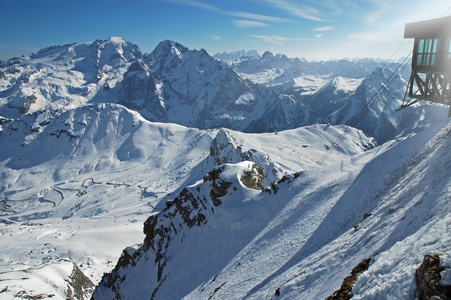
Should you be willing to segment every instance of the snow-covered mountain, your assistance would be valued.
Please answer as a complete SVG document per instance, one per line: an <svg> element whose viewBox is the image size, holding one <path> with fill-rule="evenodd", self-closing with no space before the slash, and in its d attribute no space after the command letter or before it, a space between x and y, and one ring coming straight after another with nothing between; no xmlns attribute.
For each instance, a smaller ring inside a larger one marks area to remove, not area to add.
<svg viewBox="0 0 451 300"><path fill-rule="evenodd" d="M6 117L16 117L21 114L51 109L55 110L79 107L89 102L113 102L116 97L118 87L130 63L142 57L139 47L116 36L104 41L98 40L92 43L77 43L60 46L53 46L41 50L36 54L27 57L12 59L0 67L0 115Z"/></svg>
<svg viewBox="0 0 451 300"><path fill-rule="evenodd" d="M217 60L203 50L191 50L175 42L163 41L150 54L142 54L137 46L120 38L111 38L104 41L49 47L27 57L15 58L0 64L0 299L89 299L96 284L94 299L180 299L304 298L315 299L331 295L355 267L362 273L353 288L354 298L405 298L415 293L414 273L427 253L436 253L441 260L443 283L450 283L449 228L450 213L446 202L450 197L448 108L425 103L397 112L405 90L405 80L395 64L370 60L314 62L267 53Z"/></svg>
<svg viewBox="0 0 451 300"><path fill-rule="evenodd" d="M43 295L54 294L64 300L69 290L58 280L71 277L73 263L96 284L102 275L113 267L123 248L142 241L142 224L149 215L159 211L188 185L194 184L214 168L225 163L238 163L244 160L254 161L260 165L265 174L262 185L267 186L285 175L314 167L317 161L331 149L334 141L347 130L351 130L340 152L332 152L332 159L340 159L362 152L375 146L375 142L360 131L344 126L317 125L277 133L247 134L226 129L202 130L189 128L174 124L149 122L137 113L118 104L92 104L60 113L48 111L26 115L18 119L3 119L0 137L0 184L1 202L0 230L2 242L0 260L1 296L12 297L17 294L30 295ZM50 275L41 276L46 269ZM49 292L48 285L56 287Z"/></svg>
<svg viewBox="0 0 451 300"><path fill-rule="evenodd" d="M272 132L320 123L345 124L364 130L366 134L380 141L416 109L410 108L395 113L394 109L399 107L405 94L405 73L398 63L371 60L314 62L266 52L261 56L243 56L237 59L220 61L212 57L204 50L191 50L175 42L163 41L149 54L142 54L137 46L118 38L111 38L105 41L50 47L30 56L8 61L0 68L0 117L15 118L25 113L49 110L61 111L82 106L88 103L117 103L137 111L150 121L176 123L184 126L206 129L223 127L246 132ZM440 122L446 116L446 109L424 103L417 119L426 120L416 124L404 124L405 133L432 123ZM374 120L359 122L361 110L369 110Z"/></svg>
<svg viewBox="0 0 451 300"><path fill-rule="evenodd" d="M213 57L218 59L221 60L231 60L243 57L257 57L261 56L259 55L257 50L253 49L254 50L247 50L249 51L244 50L240 50L232 52L228 52L216 53Z"/></svg>
<svg viewBox="0 0 451 300"><path fill-rule="evenodd" d="M450 284L451 262L449 256L451 244L449 232L451 175L448 169L451 162L449 152L451 127L448 123L443 128L439 126L400 142L394 142L317 170L298 173L283 178L271 187L261 190L262 170L252 161L223 165L206 174L203 179L187 187L158 214L150 216L144 224L144 243L125 249L114 270L105 276L93 295L94 299L321 299L333 294L356 266L363 261L367 266L351 289L355 299L413 299L415 294L415 271L421 264L424 256L430 253L438 253L442 260L443 276Z"/></svg>
<svg viewBox="0 0 451 300"><path fill-rule="evenodd" d="M246 128L250 122L257 117L270 100L270 93L264 88L243 79L230 67L225 66L211 56L204 50L189 50L176 42L164 41L145 59L134 63L125 75L121 90L118 95L118 103L138 111L146 118L152 121L174 122L182 125L199 128L209 128L226 127L239 130Z"/></svg>

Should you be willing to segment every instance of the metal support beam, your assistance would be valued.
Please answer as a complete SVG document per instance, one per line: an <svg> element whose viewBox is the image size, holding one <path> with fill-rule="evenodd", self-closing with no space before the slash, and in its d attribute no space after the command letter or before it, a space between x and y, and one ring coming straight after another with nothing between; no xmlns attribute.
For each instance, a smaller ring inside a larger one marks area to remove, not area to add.
<svg viewBox="0 0 451 300"><path fill-rule="evenodd" d="M432 72L420 72L413 70L409 80L408 85L409 97L414 98L421 100L425 100L439 103L449 105L451 104L450 78L449 74L444 73Z"/></svg>

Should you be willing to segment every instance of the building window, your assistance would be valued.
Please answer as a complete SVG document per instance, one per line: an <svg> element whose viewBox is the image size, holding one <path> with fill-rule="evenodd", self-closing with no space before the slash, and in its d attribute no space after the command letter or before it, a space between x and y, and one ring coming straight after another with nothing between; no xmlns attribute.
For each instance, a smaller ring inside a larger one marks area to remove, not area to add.
<svg viewBox="0 0 451 300"><path fill-rule="evenodd" d="M434 66L436 61L436 57L438 46L438 39L418 39L417 44L417 49L416 54L417 52L416 61L416 66Z"/></svg>
<svg viewBox="0 0 451 300"><path fill-rule="evenodd" d="M447 38L445 50L445 58L444 63L446 68L447 66L448 70L451 66L451 38Z"/></svg>

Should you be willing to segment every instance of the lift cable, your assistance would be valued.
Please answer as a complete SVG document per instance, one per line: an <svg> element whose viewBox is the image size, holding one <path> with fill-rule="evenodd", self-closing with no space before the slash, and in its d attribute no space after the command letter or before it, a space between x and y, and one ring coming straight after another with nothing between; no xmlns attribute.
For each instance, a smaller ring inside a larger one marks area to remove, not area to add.
<svg viewBox="0 0 451 300"><path fill-rule="evenodd" d="M317 162L313 169L315 169L322 165L332 153L332 152L338 148L339 144L343 141L346 136L356 124L360 121L376 102L378 102L383 93L386 92L396 79L398 75L402 73L405 68L410 64L412 51L398 66L396 70L392 72L389 78L384 82L376 93L371 97L370 101L367 102L365 106L353 119L344 130L342 134L332 143L332 147L328 149L328 150ZM384 110L382 113L388 118Z"/></svg>
<svg viewBox="0 0 451 300"><path fill-rule="evenodd" d="M328 149L328 151L317 162L313 169L317 169L321 165L323 164L333 151L337 149L339 145L344 139L346 135L350 132L351 128L355 126L371 108L379 99L382 95L395 80L400 73L406 68L408 64L411 64L413 51L412 49L411 51L398 66L396 70L392 74L382 85L380 89L373 95L369 102L367 102L365 107L354 118L346 128L336 141L332 143L332 147ZM406 124L410 121L413 117L418 109L417 109L408 116L408 117L399 124L392 129L381 141L385 141L389 137L395 133ZM391 59L398 51L402 47L406 40L404 40L400 45L395 51L390 58ZM443 18L451 9L451 5L445 12L442 16ZM388 115L386 113L384 109L380 112L388 119ZM418 102L419 101L412 101L408 106ZM435 3L431 8L435 7L437 3ZM382 66L384 67L388 62L388 61ZM406 97L406 94L404 97L403 104Z"/></svg>

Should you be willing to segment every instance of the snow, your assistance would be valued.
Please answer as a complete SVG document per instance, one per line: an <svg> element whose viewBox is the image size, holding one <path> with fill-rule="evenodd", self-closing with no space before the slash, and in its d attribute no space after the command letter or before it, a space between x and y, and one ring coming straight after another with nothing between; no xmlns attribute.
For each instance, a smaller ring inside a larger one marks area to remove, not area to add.
<svg viewBox="0 0 451 300"><path fill-rule="evenodd" d="M302 87L303 91L302 94L305 95L313 94L326 84L327 84L329 80L330 79L321 77L309 75L310 76L303 76L294 78L294 82L296 87Z"/></svg>
<svg viewBox="0 0 451 300"><path fill-rule="evenodd" d="M165 254L171 257L165 266L163 275L169 274L156 291L152 264L154 252L135 249L141 258L136 261L137 268L130 266L122 271L126 278L119 291L124 299L133 299L137 294L131 294L136 282L144 284L147 295L157 291L157 298L207 299L211 297L222 299L271 299L278 288L281 299L323 299L339 288L343 280L357 264L367 257L371 257L370 268L360 276L353 289L354 299L398 299L413 298L415 286L414 272L422 262L424 255L433 252L446 254L451 244L448 232L451 213L448 203L451 196L449 166L451 162L449 154L451 124L444 123L414 136L385 144L379 148L343 158L318 169L305 171L278 184L277 193L251 191L241 185L237 179L249 166L249 162L225 165L221 178L232 183L233 189L221 199L222 204L207 216L208 222L201 226L188 229L180 228L172 235ZM201 199L209 199L208 183L198 182L189 189ZM150 278L151 283L142 283L139 278ZM171 222L162 215L163 222ZM98 293L95 299L104 299ZM446 256L443 263L448 264ZM432 176L436 171L440 175Z"/></svg>
<svg viewBox="0 0 451 300"><path fill-rule="evenodd" d="M355 91L359 85L361 85L363 78L361 79L347 78L339 76L333 79L333 80L336 85L337 85L337 89L346 92Z"/></svg>
<svg viewBox="0 0 451 300"><path fill-rule="evenodd" d="M313 172L305 172L287 190L278 190L279 200L290 199L285 206L250 243L223 268L217 272L214 280L207 281L184 299L205 299L214 294L218 298L253 299L272 298L276 289L280 289L280 299L323 299L340 287L341 282L362 259L371 257L370 269L362 274L353 289L353 299L400 299L413 298L414 288L414 271L420 265L425 254L435 252L445 255L443 265L448 265L447 255L450 246L449 223L451 212L448 203L451 196L449 167L450 158L446 151L450 142L451 125L447 125L424 146L425 142L435 135L434 130L388 147L371 160L375 150L330 167ZM364 213L372 214L362 223ZM439 176L430 176L430 172L440 172Z"/></svg>
<svg viewBox="0 0 451 300"><path fill-rule="evenodd" d="M220 130L201 130L188 128L174 124L153 123L144 119L138 114L119 105L107 104L95 104L55 114L49 111L28 115L19 122L4 123L0 147L2 210L0 229L2 240L0 260L0 272L13 272L57 264L62 259L75 263L96 284L104 273L111 270L124 248L143 242L142 225L148 216L161 210L166 200L174 198L183 187L194 184L215 166L210 151L211 143ZM277 133L259 134L249 134L226 130L235 141L230 152L221 153L233 163L242 161L239 153L251 151L255 160L262 165L268 173L267 184L280 176L311 167L331 147L330 141L336 139L346 128L323 125L317 125ZM346 152L333 152L332 159L340 159L365 151L364 145L371 145L372 141L360 132L353 129L344 143ZM226 177L240 185L239 177L243 167L238 164ZM249 190L239 195L247 201L258 196L259 191ZM0 289L11 284L10 280L1 281ZM39 291L22 284L24 289Z"/></svg>
<svg viewBox="0 0 451 300"><path fill-rule="evenodd" d="M202 130L169 123L150 122L133 110L114 103L128 67L141 58L142 76L131 80L151 79L159 105L170 110L171 118L188 123L188 113L203 111L201 107L189 104L209 102L218 91L212 73L217 71L239 83L244 91L226 100L246 109L263 99L242 78L261 84L260 90L272 89L249 115L239 114L219 105L216 118L249 123L263 115L273 96L281 94L292 104L297 93L321 109L317 96L328 88L343 97L326 103L346 101L347 105L329 115L343 121L358 114L361 108L388 75L388 70L380 68L371 73L364 63L338 62L311 64L266 52L263 58L241 58L229 63L238 73L226 68L203 51L190 51L176 43L164 41L151 56L141 56L136 47L117 36L105 41L51 47L19 60L5 79L0 78L0 246L0 299L42 297L66 300L67 279L76 265L97 285L106 271L111 273L124 248L129 255L140 253L135 266L119 269L127 279L120 286L124 299L148 299L154 290L158 299L272 299L277 289L281 292L277 299L323 299L339 288L343 280L359 262L370 256L370 265L353 286L353 299L405 299L414 297L415 286L414 273L426 253L439 253L442 267L442 283L451 284L450 234L451 207L450 146L451 125L449 118L439 121L444 109L422 105L417 113L394 114L404 82L400 79L383 96L390 100L377 102L363 124L383 137L390 131L379 122L383 111L393 126L401 124L407 114L414 116L411 131L398 128L398 138L379 145L362 131L342 125L318 124L268 133L246 133L224 128ZM168 277L159 283L154 251L143 251L143 224L150 216L156 216L166 225L173 221L178 232L171 234L166 254L169 258L162 273ZM200 212L207 218L204 224L190 227L175 213L172 221L162 212L185 188L204 202ZM216 167L221 167L220 179L232 183L218 206L211 199L212 182L203 178ZM240 179L255 163L263 167L265 191L247 188ZM167 89L167 78L176 79L180 91L195 86L181 104L174 91ZM165 57L162 77L151 78L150 68L160 66L150 60ZM25 99L31 99L27 115L19 113ZM113 292L99 288L99 299ZM183 68L177 74L171 74L179 63Z"/></svg>
<svg viewBox="0 0 451 300"><path fill-rule="evenodd" d="M73 264L67 261L60 261L51 265L46 265L42 267L23 270L10 271L6 273L0 274L0 280L2 281L7 280L9 284L3 287L2 288L1 299L34 299L31 297L38 297L36 299L66 299L67 283L65 279L71 274L73 268Z"/></svg>

